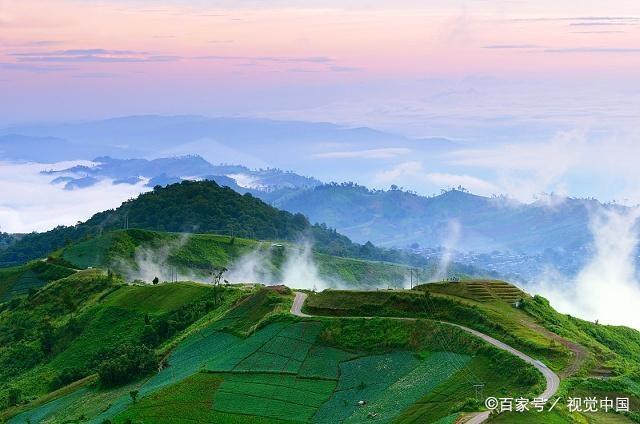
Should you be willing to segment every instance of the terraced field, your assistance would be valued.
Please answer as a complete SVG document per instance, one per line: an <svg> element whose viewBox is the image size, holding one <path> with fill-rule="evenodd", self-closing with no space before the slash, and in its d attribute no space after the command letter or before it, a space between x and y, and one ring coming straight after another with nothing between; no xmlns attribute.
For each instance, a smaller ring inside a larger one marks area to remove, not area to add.
<svg viewBox="0 0 640 424"><path fill-rule="evenodd" d="M540 373L517 357L487 344L462 329L439 321L450 321L494 331L511 345L518 343L530 351L544 353L543 359L556 367L562 366L542 332L528 325L531 317L508 301L521 294L518 289L499 282L487 281L436 287L431 291L328 291L308 296L308 313L322 310L332 317L290 316L293 293L283 286L256 288L244 286L222 288L224 300L218 309L200 309L211 302L212 288L191 282L142 286L119 283L101 270L82 270L47 286L28 298L36 312L48 313L64 307L64 293L72 291L80 301L73 310L81 330L63 350L15 380L24 393L46 394L32 403L17 406L9 423L161 423L272 424L286 422L335 423L424 423L453 424L468 411L477 411L481 406L474 387L483 383L483 396L535 396L545 386ZM113 387L99 384L99 376L94 374L50 394L46 386L59 370L83 363L89 368L103 347L113 348L139 342L154 325L162 322L164 331L182 321L186 322L161 343L154 344L159 362L158 369ZM611 394L639 391L633 379L607 379ZM588 393L590 381L575 380L574 393ZM566 422L567 414L561 410L544 418L549 422ZM480 291L490 294L491 300L481 300ZM510 422L508 416L501 416L494 422ZM70 309L60 309L66 321ZM522 414L522 420L536 419Z"/></svg>
<svg viewBox="0 0 640 424"><path fill-rule="evenodd" d="M16 296L27 294L31 290L36 290L51 282L68 276L74 273L76 270L62 266L42 261L36 261L25 265L14 267L4 268L0 268L0 301L6 301Z"/></svg>
<svg viewBox="0 0 640 424"><path fill-rule="evenodd" d="M357 423L365 421L385 423L397 418L449 380L454 381L471 359L468 354L430 351L415 345L411 347L410 339L431 330L434 324L402 323L397 347L376 353L361 343L362 349L355 350L343 338L346 334L369 333L378 323L345 321L342 327L315 319L299 320L291 317L281 318L261 328L245 338L226 332L231 328L243 328L246 315L257 316L255 311L263 308L264 290L237 305L222 317L184 339L169 355L162 370L144 382L106 390L96 386L84 387L11 419L10 423L40 422L45 423L61 423L75 416L92 423L102 423L108 420L113 423L140 422L149 423L186 422L209 423L273 423L278 422ZM424 404L420 414L434 420L449 419L452 402L443 410ZM106 300L111 306L128 304L127 297L117 291ZM139 400L133 404L130 390L137 390ZM133 297L142 296L131 287ZM157 307L166 303L156 299ZM336 338L338 327L343 335Z"/></svg>
<svg viewBox="0 0 640 424"><path fill-rule="evenodd" d="M433 283L421 286L420 287L435 293L448 294L481 302L488 302L497 300L501 300L511 304L515 303L522 299L529 297L527 294L515 286L503 281L493 280L467 280L469 281L438 283Z"/></svg>

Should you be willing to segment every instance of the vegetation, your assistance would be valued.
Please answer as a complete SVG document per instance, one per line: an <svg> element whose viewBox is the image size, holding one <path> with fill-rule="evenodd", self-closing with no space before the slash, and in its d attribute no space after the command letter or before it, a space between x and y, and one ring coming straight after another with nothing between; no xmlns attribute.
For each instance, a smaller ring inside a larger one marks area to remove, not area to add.
<svg viewBox="0 0 640 424"><path fill-rule="evenodd" d="M212 181L184 181L164 187L156 186L153 191L141 194L135 199L123 203L119 208L96 214L87 221L70 227L61 226L44 233L33 233L25 235L9 247L0 251L0 263L20 263L46 256L51 252L69 245L73 242L90 240L110 231L127 227L159 231L197 233L211 233L229 235L233 240L237 237L266 240L297 241L304 238L313 240L315 249L321 253L337 256L407 264L416 267L436 266L434 262L417 255L404 253L397 250L377 248L370 243L362 245L357 244L323 224L312 225L302 214L293 214L279 210L248 194L240 195L228 187L221 187ZM100 243L109 243L108 238L94 242L96 248L86 251L80 247L68 255L80 266L85 266L89 263L104 263L106 258L99 255L105 251L99 248ZM465 267L465 271L478 272L470 267ZM203 259L197 258L195 265ZM125 244L122 249L130 247Z"/></svg>
<svg viewBox="0 0 640 424"><path fill-rule="evenodd" d="M38 261L34 261L27 264L20 266L5 268L0 268L0 301L10 300L14 296L26 294L39 288L49 282L63 278L73 274L75 270L65 266L61 266L50 262Z"/></svg>
<svg viewBox="0 0 640 424"><path fill-rule="evenodd" d="M253 253L263 259L261 269L256 270L261 283L276 283L281 281L283 265L289 256L298 254L302 247L291 243L266 243L242 238L209 234L197 234L191 235L134 229L115 231L77 243L73 243L52 255L53 259L63 261L76 267L107 267L124 275L135 274L138 269L136 255L141 251L157 261L159 268L164 268L166 274L170 269L204 280L211 281L211 270L216 267L231 268L237 260L248 254ZM355 287L367 287L385 285L396 287L403 285L408 276L409 267L397 264L337 257L313 251L312 256L320 275L327 280L351 285ZM157 251L159 258L152 257Z"/></svg>
<svg viewBox="0 0 640 424"><path fill-rule="evenodd" d="M211 288L195 284L177 283L140 286L123 284L115 277L95 269L78 272L73 278L97 279L79 298L75 306L62 309L49 305L46 310L59 312L52 315L52 326L56 329L73 318L78 329L65 348L54 342L51 356L17 376L21 398L16 401L15 392L7 392L18 406L8 410L19 412L27 407L20 404L48 391L96 372L95 383L74 384L47 401L36 401L32 410L23 412L10 422L39 421L62 422L74 417L117 423L140 420L147 422L183 417L187 408L189 419L198 422L271 422L278 420L330 422L335 414L358 423L371 412L379 415L381 422L397 417L447 381L456 381L469 363L490 364L484 374L493 376L495 392L527 392L539 390L540 376L517 358L494 350L471 336L452 327L427 321L328 319L298 320L281 313L290 306L291 292L285 288L257 288L244 293L242 288L222 287L223 305L212 309ZM449 400L445 409L422 405L421 413L437 419L448 417L456 402ZM26 385L29 376L40 377L54 375L49 389ZM45 292L59 290L59 281L42 288L35 297L45 300ZM506 383L498 370L506 366L517 371ZM450 342L446 349L434 342L446 336ZM163 346L171 346L175 338L176 346L167 357ZM368 405L364 410L356 405L365 396ZM370 372L385 367L385 372ZM459 392L452 390L452 400Z"/></svg>
<svg viewBox="0 0 640 424"><path fill-rule="evenodd" d="M513 313L518 314L517 310L511 312L512 306L479 303L475 304L466 303L461 299L433 294L427 295L420 291L404 292L383 291L369 292L337 291L333 290L310 296L306 305L306 311L312 314L340 316L420 317L456 323L470 327L494 337L546 362L554 369L561 369L568 364L570 353L562 345L551 343L552 339L528 329Z"/></svg>
<svg viewBox="0 0 640 424"><path fill-rule="evenodd" d="M335 289L309 295L304 311L321 317L300 318L289 315L293 294L287 287L224 284L225 269L248 252L268 252L265 270L278 278L288 257L300 247L290 243L261 243L244 237L207 234L191 235L136 229L110 231L63 246L43 260L0 270L0 285L5 301L0 307L0 418L14 422L182 422L271 423L286 421L319 422L419 422L452 423L465 413L482 408L482 396L522 396L532 398L542 392L544 382L540 373L529 364L444 321L464 325L490 335L546 363L563 377L560 396L630 397L632 408L640 407L640 333L627 328L598 325L557 313L544 298L528 295L507 283L487 279L422 285L410 290L349 291ZM316 251L313 256L321 275L350 283L375 285L401 280L409 268L386 262L335 257ZM146 251L163 253L162 266L222 283L214 286L188 282L165 282L162 274L151 285L125 281L121 273L138 267L138 255ZM570 414L562 406L544 422L615 422L600 414ZM640 420L636 412L614 418L620 420ZM536 416L524 414L519 422L535 422ZM514 417L503 415L492 420L505 423ZM254 218L256 228L266 221ZM360 256L377 254L375 249ZM162 196L162 189L150 196ZM475 390L482 383L481 396Z"/></svg>

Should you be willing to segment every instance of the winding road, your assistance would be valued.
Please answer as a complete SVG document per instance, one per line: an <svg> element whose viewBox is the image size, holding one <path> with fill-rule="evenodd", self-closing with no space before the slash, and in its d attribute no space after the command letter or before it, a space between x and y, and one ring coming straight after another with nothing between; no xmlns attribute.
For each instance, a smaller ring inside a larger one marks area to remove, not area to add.
<svg viewBox="0 0 640 424"><path fill-rule="evenodd" d="M538 360L534 359L514 348L502 342L487 335L467 327L456 324L440 321L437 322L456 327L462 330L482 339L492 345L498 348L517 356L526 362L532 365L542 373L546 381L546 387L543 393L538 397L549 400L557 391L560 383L560 377ZM295 297L290 312L294 315L301 317L312 317L309 315L302 313L302 307L308 295L302 292L295 292ZM479 424L484 422L490 417L490 411L483 411L472 416L465 424ZM362 317L366 319L371 317Z"/></svg>

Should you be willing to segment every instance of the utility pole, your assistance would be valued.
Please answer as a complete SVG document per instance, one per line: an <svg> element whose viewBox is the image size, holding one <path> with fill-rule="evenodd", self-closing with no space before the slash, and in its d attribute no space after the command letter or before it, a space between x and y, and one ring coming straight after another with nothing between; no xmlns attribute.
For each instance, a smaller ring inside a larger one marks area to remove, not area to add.
<svg viewBox="0 0 640 424"><path fill-rule="evenodd" d="M475 392L476 398L479 402L482 402L483 394L483 390L485 385L482 383L480 384L478 384L474 385Z"/></svg>

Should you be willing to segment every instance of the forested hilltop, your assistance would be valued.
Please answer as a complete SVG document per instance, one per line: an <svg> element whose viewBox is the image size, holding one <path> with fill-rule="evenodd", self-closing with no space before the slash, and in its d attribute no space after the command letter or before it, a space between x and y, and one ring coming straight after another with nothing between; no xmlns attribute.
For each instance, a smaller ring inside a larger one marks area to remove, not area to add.
<svg viewBox="0 0 640 424"><path fill-rule="evenodd" d="M241 195L230 188L208 181L185 181L164 187L156 186L153 191L142 194L135 199L129 200L116 209L98 213L85 222L72 226L60 226L47 232L28 234L0 253L0 264L18 264L44 256L72 242L96 236L106 231L128 227L160 231L222 234L253 239L295 241L306 239L313 241L315 250L332 255L408 264L414 266L425 266L429 262L419 255L409 254L392 249L379 248L370 243L357 244L323 224L313 224L301 213L293 214L271 206L249 194Z"/></svg>

